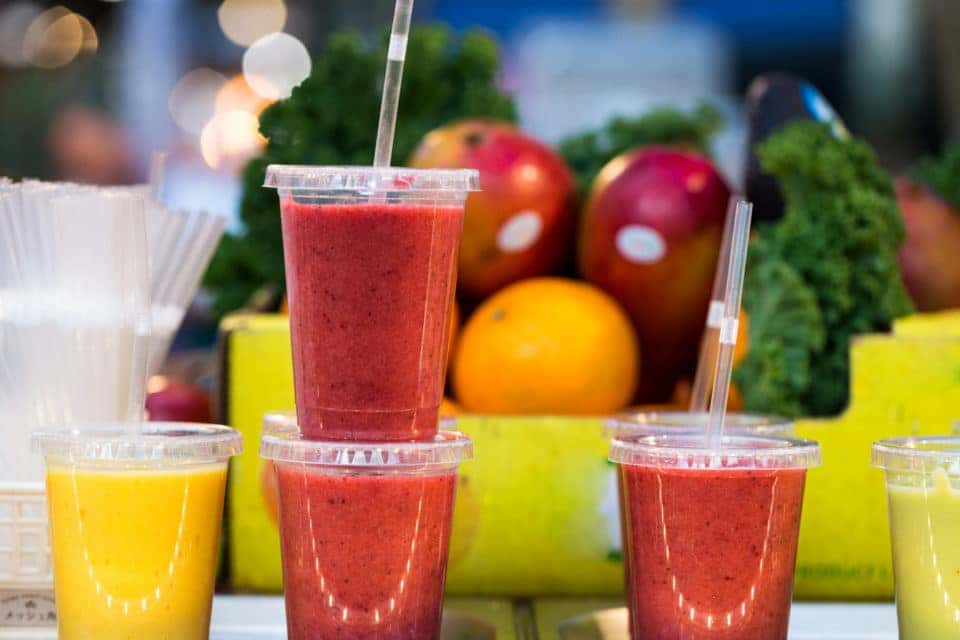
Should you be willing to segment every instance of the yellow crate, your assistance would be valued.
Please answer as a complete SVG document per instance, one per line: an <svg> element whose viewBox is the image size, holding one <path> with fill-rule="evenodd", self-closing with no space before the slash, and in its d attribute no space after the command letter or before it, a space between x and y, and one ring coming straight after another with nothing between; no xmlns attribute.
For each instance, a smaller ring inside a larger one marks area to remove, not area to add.
<svg viewBox="0 0 960 640"><path fill-rule="evenodd" d="M451 548L448 591L455 594L617 596L623 589L615 480L599 418L460 415L460 428L475 439L476 459L462 466ZM891 598L892 582L882 473L869 467L869 445L878 438L915 433L947 433L960 415L960 314L919 316L897 324L895 335L877 335L858 338L851 350L853 379L851 407L835 419L797 421L798 434L822 442L824 466L809 473L800 540L796 592L802 598ZM282 316L235 316L223 322L224 371L223 400L227 420L244 434L246 452L234 462L229 491L229 562L231 582L238 590L277 591L281 585L278 533L264 502L258 444L263 413L293 406L292 375L287 319Z"/></svg>

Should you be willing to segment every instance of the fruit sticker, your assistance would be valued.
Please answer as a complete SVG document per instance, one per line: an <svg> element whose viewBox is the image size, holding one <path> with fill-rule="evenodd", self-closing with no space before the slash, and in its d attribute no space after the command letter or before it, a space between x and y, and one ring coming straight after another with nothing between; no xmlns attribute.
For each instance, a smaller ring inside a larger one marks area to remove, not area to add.
<svg viewBox="0 0 960 640"><path fill-rule="evenodd" d="M626 225L617 232L615 241L618 252L627 260L636 264L651 264L659 261L666 254L666 244L662 236L653 228L642 225Z"/></svg>
<svg viewBox="0 0 960 640"><path fill-rule="evenodd" d="M501 226L496 238L497 246L503 253L517 253L527 250L537 242L543 230L543 218L539 212L532 210L524 210L511 217Z"/></svg>

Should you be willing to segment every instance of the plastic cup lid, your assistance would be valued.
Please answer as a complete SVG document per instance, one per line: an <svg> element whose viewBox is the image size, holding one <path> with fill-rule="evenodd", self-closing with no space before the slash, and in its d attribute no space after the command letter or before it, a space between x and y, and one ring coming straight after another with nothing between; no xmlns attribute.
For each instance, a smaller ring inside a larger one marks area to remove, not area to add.
<svg viewBox="0 0 960 640"><path fill-rule="evenodd" d="M193 423L159 422L142 423L139 433L132 431L130 424L112 423L84 425L62 430L34 432L32 438L33 448L48 459L71 463L137 463L171 465L223 461L242 452L242 438L238 432L227 426Z"/></svg>
<svg viewBox="0 0 960 640"><path fill-rule="evenodd" d="M708 412L696 412L668 411L670 412L643 412L625 413L612 416L604 422L604 434L612 438L635 435L655 435L659 433L704 433L710 417ZM725 432L731 435L757 435L788 436L793 433L795 426L792 420L778 416L740 413L727 413L725 420Z"/></svg>
<svg viewBox="0 0 960 640"><path fill-rule="evenodd" d="M721 449L708 449L700 435L686 434L661 434L618 438L612 441L609 459L613 462L627 465L682 469L736 470L749 469L805 469L820 465L820 447L815 441L783 437L735 435L724 436Z"/></svg>
<svg viewBox="0 0 960 640"><path fill-rule="evenodd" d="M960 474L960 436L920 436L884 439L873 444L871 462L873 466L889 471L900 472L909 472L927 474L941 469L950 474Z"/></svg>
<svg viewBox="0 0 960 640"><path fill-rule="evenodd" d="M303 438L294 414L290 412L268 413L264 419L264 428L260 450L261 456L270 460L330 467L373 470L451 468L473 457L472 441L464 434L448 429L441 429L433 440L412 442L365 442L308 440ZM453 427L455 423L448 418L441 421L441 427Z"/></svg>
<svg viewBox="0 0 960 640"><path fill-rule="evenodd" d="M479 171L471 169L418 169L399 167L278 165L274 164L267 166L264 187L293 190L341 191L354 192L429 191L463 193L480 190Z"/></svg>

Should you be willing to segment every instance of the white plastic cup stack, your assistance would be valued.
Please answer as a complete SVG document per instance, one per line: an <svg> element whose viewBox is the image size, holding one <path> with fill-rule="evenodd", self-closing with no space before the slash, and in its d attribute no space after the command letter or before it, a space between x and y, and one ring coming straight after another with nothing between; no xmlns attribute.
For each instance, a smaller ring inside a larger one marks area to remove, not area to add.
<svg viewBox="0 0 960 640"><path fill-rule="evenodd" d="M29 182L7 188L0 231L5 256L0 264L0 328L3 367L0 371L0 406L6 416L0 429L9 444L0 454L0 481L40 480L40 466L29 452L29 433L36 428L100 420L132 420L142 416L145 373L146 341L150 329L145 217L142 198L133 194L60 184Z"/></svg>

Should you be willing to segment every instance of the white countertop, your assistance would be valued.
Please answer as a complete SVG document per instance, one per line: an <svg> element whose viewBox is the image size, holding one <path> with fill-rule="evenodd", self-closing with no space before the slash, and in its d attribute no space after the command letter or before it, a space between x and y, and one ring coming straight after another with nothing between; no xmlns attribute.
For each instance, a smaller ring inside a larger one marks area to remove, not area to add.
<svg viewBox="0 0 960 640"><path fill-rule="evenodd" d="M789 640L897 640L898 636L894 604L855 603L816 603L802 602L793 604L789 635ZM217 596L214 601L211 640L282 640L285 636L283 599L279 596ZM55 633L25 630L21 632L0 632L0 638L23 640L55 640Z"/></svg>
<svg viewBox="0 0 960 640"><path fill-rule="evenodd" d="M894 604L851 603L816 603L800 602L793 605L790 624L789 640L897 640L898 636ZM249 596L218 596L214 603L212 640L277 640L285 637L283 601L281 597Z"/></svg>

